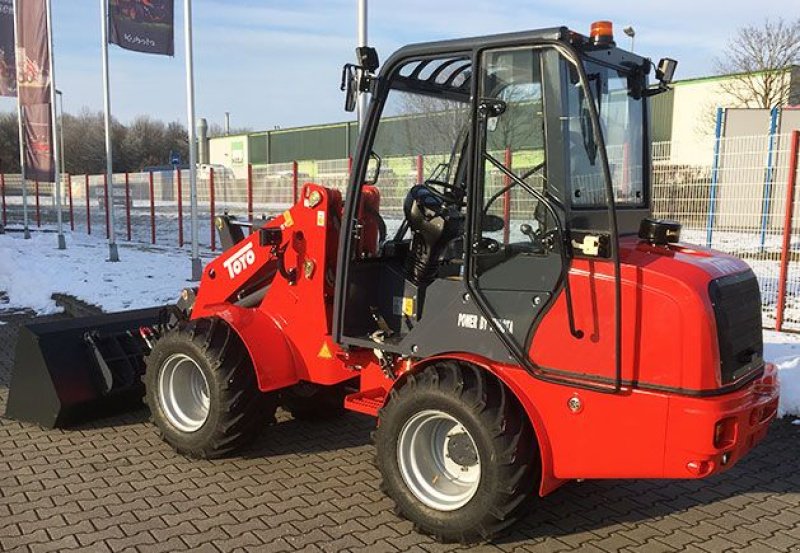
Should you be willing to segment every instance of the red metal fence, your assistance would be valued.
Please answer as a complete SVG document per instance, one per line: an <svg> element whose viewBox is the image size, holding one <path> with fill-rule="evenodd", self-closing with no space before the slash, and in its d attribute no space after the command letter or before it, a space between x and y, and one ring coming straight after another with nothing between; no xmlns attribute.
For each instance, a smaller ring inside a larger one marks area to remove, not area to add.
<svg viewBox="0 0 800 553"><path fill-rule="evenodd" d="M752 265L761 285L765 327L800 331L800 202L797 195L799 132L774 137L768 168L764 148L764 136L721 140L718 157L707 156L709 163L682 163L678 144L660 143L653 146L653 209L655 216L678 219L684 224L683 240L738 255ZM64 175L65 217L74 232L91 234L98 224L109 229L108 208L113 204L117 238L135 242L184 247L187 221L183 210L189 196L185 170L115 175L112 195L108 192L103 175ZM301 184L311 181L344 191L348 183L351 159L342 159L241 167L238 171L209 168L198 171L199 237L201 247L213 251L217 248L213 218L218 213L230 213L251 221L277 214L298 200ZM378 185L381 192L381 209L391 233L403 218L402 205L409 186L422 181L444 160L442 156L418 156L384 159ZM501 235L505 242L515 238L519 219L530 218L536 202L515 187L503 193L494 212L509 222ZM52 183L27 182L29 223L38 226L54 226L57 217ZM0 175L0 190L3 224L11 226L22 224L22 187L18 175ZM533 158L525 153L505 151L497 153L518 175L530 170ZM491 194L499 191L508 184L508 178L493 169L485 174Z"/></svg>

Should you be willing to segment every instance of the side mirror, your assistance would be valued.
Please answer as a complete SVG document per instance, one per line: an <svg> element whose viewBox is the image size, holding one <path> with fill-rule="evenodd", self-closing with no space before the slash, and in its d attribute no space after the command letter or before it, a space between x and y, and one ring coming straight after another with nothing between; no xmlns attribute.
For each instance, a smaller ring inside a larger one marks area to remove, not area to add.
<svg viewBox="0 0 800 553"><path fill-rule="evenodd" d="M656 68L655 73L656 78L663 84L666 85L670 84L673 80L677 65L677 61L670 58L662 58L659 62Z"/></svg>
<svg viewBox="0 0 800 553"><path fill-rule="evenodd" d="M345 111L350 112L355 111L356 107L358 92L356 68L353 64L346 64L343 68L340 90L345 91Z"/></svg>

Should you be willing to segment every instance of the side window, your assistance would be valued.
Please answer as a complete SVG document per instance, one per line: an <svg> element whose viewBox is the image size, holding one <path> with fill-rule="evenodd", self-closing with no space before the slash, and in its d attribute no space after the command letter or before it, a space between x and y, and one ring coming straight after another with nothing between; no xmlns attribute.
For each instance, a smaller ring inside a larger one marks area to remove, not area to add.
<svg viewBox="0 0 800 553"><path fill-rule="evenodd" d="M529 185L544 193L546 186L545 127L540 53L531 49L508 49L488 52L483 56L482 65L481 98L502 100L505 104L504 112L488 121L485 148L486 153L509 169ZM522 251L537 251L541 249L540 237L547 225L545 210L533 195L517 184L493 164L487 161L484 165L482 240L489 248L498 248L499 244L515 246Z"/></svg>
<svg viewBox="0 0 800 553"><path fill-rule="evenodd" d="M470 118L469 107L469 89L471 74L471 61L467 58L444 58L429 60L408 62L392 76L389 93L383 107L372 148L372 157L365 180L367 184L375 186L380 196L380 213L384 219L389 240L398 232L404 219L403 205L410 188L431 179L462 186L464 177L462 155L466 144Z"/></svg>
<svg viewBox="0 0 800 553"><path fill-rule="evenodd" d="M628 93L629 86L627 75L615 69L592 62L585 62L585 70L598 114L604 137L616 204L623 206L641 206L644 202L643 166L644 152L642 136L644 101L633 97ZM569 81L566 87L566 115L562 132L567 136L571 198L571 204L576 207L603 207L607 204L605 182L601 161L592 132L587 98L582 87L578 86L578 73L565 61L561 62L566 64L564 74Z"/></svg>

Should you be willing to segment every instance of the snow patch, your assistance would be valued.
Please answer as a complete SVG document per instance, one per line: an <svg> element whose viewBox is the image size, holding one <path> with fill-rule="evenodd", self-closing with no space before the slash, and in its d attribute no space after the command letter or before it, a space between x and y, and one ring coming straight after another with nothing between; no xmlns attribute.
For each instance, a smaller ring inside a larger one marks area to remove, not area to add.
<svg viewBox="0 0 800 553"><path fill-rule="evenodd" d="M107 262L107 243L101 238L79 234L67 235L67 250L57 250L55 233L34 233L30 240L24 240L20 232L0 235L0 291L6 291L8 301L2 305L2 309L31 309L39 314L50 314L60 311L51 297L56 292L67 293L110 312L161 305L175 301L191 273L191 263L187 252L173 248L159 248L136 245L119 244L120 263Z"/></svg>
<svg viewBox="0 0 800 553"><path fill-rule="evenodd" d="M781 417L791 415L800 416L800 335L770 331L764 331L764 356L767 361L775 363L779 371L779 380L781 389L778 416Z"/></svg>

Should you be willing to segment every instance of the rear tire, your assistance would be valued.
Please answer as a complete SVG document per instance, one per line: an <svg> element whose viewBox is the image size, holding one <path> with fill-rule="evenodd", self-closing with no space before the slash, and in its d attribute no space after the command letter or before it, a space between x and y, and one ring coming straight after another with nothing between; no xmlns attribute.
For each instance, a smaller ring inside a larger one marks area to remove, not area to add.
<svg viewBox="0 0 800 553"><path fill-rule="evenodd" d="M412 521L419 531L433 536L440 541L470 543L489 539L518 520L526 511L539 483L540 469L538 446L524 410L499 381L478 367L450 361L436 363L409 377L402 387L391 393L387 405L381 410L375 437L378 467L382 473L384 490L395 502L398 513Z"/></svg>
<svg viewBox="0 0 800 553"><path fill-rule="evenodd" d="M152 418L164 440L180 453L195 458L216 458L232 453L252 440L274 416L277 405L273 394L263 394L258 388L251 359L239 336L224 321L214 318L179 323L159 338L146 360L147 369L145 375L146 401L151 411Z"/></svg>

